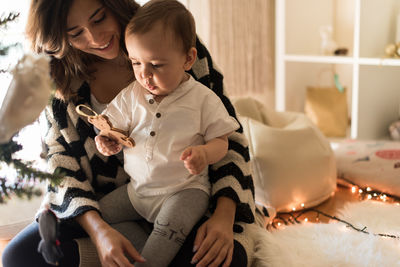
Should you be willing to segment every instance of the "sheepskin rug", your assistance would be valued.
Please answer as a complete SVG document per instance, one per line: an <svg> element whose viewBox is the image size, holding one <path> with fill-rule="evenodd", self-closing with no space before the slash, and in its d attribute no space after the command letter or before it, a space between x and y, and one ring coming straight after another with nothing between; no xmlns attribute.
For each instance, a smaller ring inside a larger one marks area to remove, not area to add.
<svg viewBox="0 0 400 267"><path fill-rule="evenodd" d="M372 234L367 234L356 231L339 222L332 221L328 224L317 224L309 223L287 226L283 229L259 232L256 248L255 258L252 266L262 267L266 266L273 267L308 266L306 267L321 266L400 266L400 238L394 238L382 237L375 234L388 234L400 237L400 205L371 201L364 201L355 203L348 203L336 216L350 223L356 227L365 230Z"/></svg>

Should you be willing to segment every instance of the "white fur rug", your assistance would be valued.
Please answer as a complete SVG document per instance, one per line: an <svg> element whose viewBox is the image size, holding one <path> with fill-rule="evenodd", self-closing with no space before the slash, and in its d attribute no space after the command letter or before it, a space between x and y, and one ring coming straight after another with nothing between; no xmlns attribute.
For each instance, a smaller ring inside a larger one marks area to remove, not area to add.
<svg viewBox="0 0 400 267"><path fill-rule="evenodd" d="M315 224L309 223L287 226L283 229L271 231L258 231L260 237L256 242L255 261L252 266L262 267L267 266L272 267L309 266L349 266L353 267L362 266L400 266L400 239L377 236L372 234L388 234L400 237L400 206L372 201L366 201L355 203L349 203L341 210L337 217L346 221L361 229L365 227L367 232L372 233L368 235L349 228L344 224L339 222L332 222L328 224Z"/></svg>

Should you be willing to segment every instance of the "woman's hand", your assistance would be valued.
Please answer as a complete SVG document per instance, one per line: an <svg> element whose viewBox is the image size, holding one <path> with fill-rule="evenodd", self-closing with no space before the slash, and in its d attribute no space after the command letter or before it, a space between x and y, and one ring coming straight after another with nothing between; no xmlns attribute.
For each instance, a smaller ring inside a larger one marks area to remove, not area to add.
<svg viewBox="0 0 400 267"><path fill-rule="evenodd" d="M125 255L129 255L133 259L138 262L142 262L146 261L142 257L128 240L121 234L110 226L97 232L97 235L93 238L102 266L107 267L112 267L116 266L121 267L133 267L134 265L130 263L128 259Z"/></svg>
<svg viewBox="0 0 400 267"><path fill-rule="evenodd" d="M138 262L144 262L145 260L136 250L130 242L130 241L104 221L96 211L91 210L86 212L77 218L78 223L84 228L91 238L96 247L101 263L103 267L133 267L134 265L130 263L126 255Z"/></svg>
<svg viewBox="0 0 400 267"><path fill-rule="evenodd" d="M225 197L220 197L218 200L216 209L212 216L198 229L194 244L194 250L196 252L192 259L192 264L197 263L196 267L203 266L216 267L221 265L223 262L223 267L229 267L232 259L234 243L233 238L233 227L236 205L234 201Z"/></svg>

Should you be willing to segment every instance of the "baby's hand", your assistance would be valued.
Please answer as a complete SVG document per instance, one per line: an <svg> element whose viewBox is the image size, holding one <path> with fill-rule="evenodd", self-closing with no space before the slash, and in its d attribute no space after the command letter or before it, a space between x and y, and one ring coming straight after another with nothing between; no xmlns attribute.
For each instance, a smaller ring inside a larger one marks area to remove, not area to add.
<svg viewBox="0 0 400 267"><path fill-rule="evenodd" d="M192 174L200 174L203 170L208 164L206 150L205 152L204 146L192 146L194 147L189 147L184 150L180 157L180 160L183 160L186 168Z"/></svg>
<svg viewBox="0 0 400 267"><path fill-rule="evenodd" d="M96 146L100 153L106 156L107 156L113 155L119 153L122 149L122 145L120 144L116 141L105 136L103 136L99 135L95 137L95 140Z"/></svg>

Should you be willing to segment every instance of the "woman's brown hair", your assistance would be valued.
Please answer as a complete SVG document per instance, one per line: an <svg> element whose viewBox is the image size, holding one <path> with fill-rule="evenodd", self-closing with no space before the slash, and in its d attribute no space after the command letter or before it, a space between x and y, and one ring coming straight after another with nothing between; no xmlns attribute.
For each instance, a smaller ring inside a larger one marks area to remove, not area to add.
<svg viewBox="0 0 400 267"><path fill-rule="evenodd" d="M38 53L46 53L52 56L51 65L51 74L56 84L59 93L64 100L68 100L72 98L75 93L71 87L71 82L78 79L83 80L90 79L91 75L90 64L103 59L96 56L88 54L73 48L68 43L68 38L66 30L68 12L74 0L31 0L31 2L26 29L26 34L31 44L33 50ZM120 42L120 46L125 51L125 46L123 34L126 26L137 10L140 6L133 0L98 0L110 11L111 11L119 23L122 29Z"/></svg>

